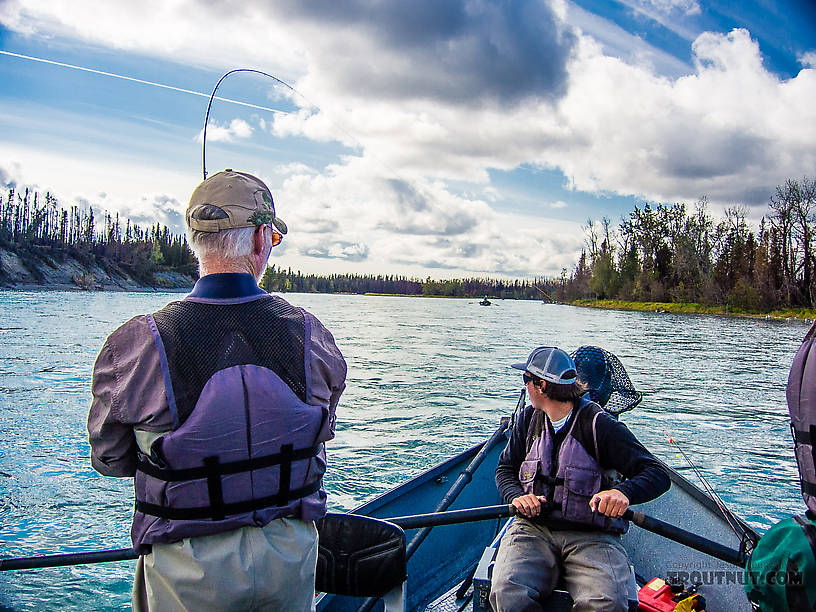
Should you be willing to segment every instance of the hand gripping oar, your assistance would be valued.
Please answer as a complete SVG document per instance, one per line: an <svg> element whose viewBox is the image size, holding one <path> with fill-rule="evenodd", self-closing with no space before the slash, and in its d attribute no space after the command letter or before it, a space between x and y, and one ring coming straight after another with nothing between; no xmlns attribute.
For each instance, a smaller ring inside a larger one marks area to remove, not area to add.
<svg viewBox="0 0 816 612"><path fill-rule="evenodd" d="M747 554L673 525L664 522L643 513L627 509L621 517L641 528L739 567L746 567ZM406 529L452 524L513 516L517 514L515 506L509 504L459 510L385 519Z"/></svg>

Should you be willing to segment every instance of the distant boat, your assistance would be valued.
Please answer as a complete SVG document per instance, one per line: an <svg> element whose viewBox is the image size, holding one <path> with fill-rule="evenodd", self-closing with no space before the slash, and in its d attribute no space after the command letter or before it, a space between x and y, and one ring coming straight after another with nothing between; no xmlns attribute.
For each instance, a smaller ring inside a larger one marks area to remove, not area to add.
<svg viewBox="0 0 816 612"><path fill-rule="evenodd" d="M483 300L479 302L479 305L486 306L492 305L491 304L491 303L486 295Z"/></svg>

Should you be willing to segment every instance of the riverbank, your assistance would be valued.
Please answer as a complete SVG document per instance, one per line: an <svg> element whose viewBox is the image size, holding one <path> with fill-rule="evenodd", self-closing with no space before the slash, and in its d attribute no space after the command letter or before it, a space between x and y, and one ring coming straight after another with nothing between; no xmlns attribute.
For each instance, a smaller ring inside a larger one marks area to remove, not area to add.
<svg viewBox="0 0 816 612"><path fill-rule="evenodd" d="M196 280L190 276L174 272L154 272L150 283L143 282L123 268L108 261L100 260L92 255L81 259L70 254L61 254L57 256L49 252L35 253L20 253L0 248L0 288L31 291L60 290L121 291L190 291Z"/></svg>
<svg viewBox="0 0 816 612"><path fill-rule="evenodd" d="M418 294L383 293L370 292L366 292L362 295L370 296L393 297L403 297L426 298L462 299L476 300L482 299L481 297L471 296L458 296L444 295Z"/></svg>
<svg viewBox="0 0 816 612"><path fill-rule="evenodd" d="M631 302L619 300L601 300L583 299L570 302L575 306L605 309L645 312L670 313L677 314L702 314L756 318L810 322L816 320L816 309L779 309L768 312L751 312L720 305L707 305L696 303L635 302Z"/></svg>

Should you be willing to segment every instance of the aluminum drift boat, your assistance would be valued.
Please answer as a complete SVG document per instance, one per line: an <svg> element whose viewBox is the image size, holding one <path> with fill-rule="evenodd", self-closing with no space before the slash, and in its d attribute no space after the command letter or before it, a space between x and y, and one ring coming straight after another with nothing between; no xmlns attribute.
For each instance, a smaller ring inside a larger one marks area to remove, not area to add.
<svg viewBox="0 0 816 612"><path fill-rule="evenodd" d="M489 609L486 599L492 560L499 535L508 520L494 519L434 527L408 559L407 580L403 588L404 604L389 605L388 610L440 612ZM352 510L352 514L382 518L434 512L439 509L440 500L451 497L450 486L467 482L447 509L471 508L501 504L494 480L494 471L506 441L507 419L489 440L440 464L411 480ZM697 584L709 612L750 612L751 607L743 591L743 568L633 525L622 540L641 586L655 577L666 579L674 577L684 581L687 587ZM673 484L668 492L652 502L632 507L635 512L641 512L718 544L735 553L744 551L744 538L739 536L713 500L677 472L666 466ZM341 612L384 608L382 601L326 593L317 596L317 610L321 612ZM544 608L553 611L570 609L570 601L566 592L556 592ZM409 555L412 540L425 530L405 529ZM739 529L756 540L757 533L737 519ZM463 478L461 474L469 467L473 472Z"/></svg>
<svg viewBox="0 0 816 612"><path fill-rule="evenodd" d="M439 612L472 610L478 612L489 610L487 598L491 565L500 532L514 508L500 502L494 481L495 467L503 447L509 419L503 419L500 428L486 441L446 461L346 514L334 514L321 521L320 545L330 557L340 558L345 554L342 547L368 537L368 571L353 576L362 595L385 595L389 603L388 612L416 611ZM742 588L743 541L757 538L752 529L732 517L743 537L738 536L716 504L696 487L668 467L673 487L658 499L635 508L634 522L647 530L633 525L622 539L641 584L655 577L684 579L687 587L700 582L699 593L706 598L708 612L751 610ZM0 572L14 570L128 560L137 557L132 548L0 560ZM382 600L341 595L343 588L323 588L328 592L315 597L320 612L383 610ZM398 568L387 581L370 577L387 575L378 556L395 543L401 545ZM327 572L318 560L318 584L342 585L350 573L342 571L342 562ZM570 610L570 601L566 592L556 592L545 605L548 611ZM639 512L649 513L670 524L662 524ZM687 543L695 548L673 542L666 536Z"/></svg>

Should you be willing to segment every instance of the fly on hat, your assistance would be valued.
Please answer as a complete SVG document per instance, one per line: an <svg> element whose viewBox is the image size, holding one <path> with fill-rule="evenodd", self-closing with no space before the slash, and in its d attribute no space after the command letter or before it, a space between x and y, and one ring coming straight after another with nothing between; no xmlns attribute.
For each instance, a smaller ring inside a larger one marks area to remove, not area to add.
<svg viewBox="0 0 816 612"><path fill-rule="evenodd" d="M271 224L279 234L286 234L288 230L284 221L275 215L274 204L270 190L259 178L249 174L226 169L204 180L193 192L186 214L186 223L193 230L209 233L214 233L228 229L243 228ZM199 219L196 214L205 204L220 208L228 217L219 219Z"/></svg>
<svg viewBox="0 0 816 612"><path fill-rule="evenodd" d="M532 351L525 363L517 363L512 365L513 368L524 370L546 381L556 384L573 384L577 378L577 372L575 363L568 353L556 347L538 347Z"/></svg>

